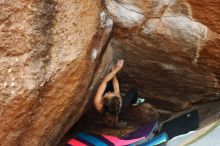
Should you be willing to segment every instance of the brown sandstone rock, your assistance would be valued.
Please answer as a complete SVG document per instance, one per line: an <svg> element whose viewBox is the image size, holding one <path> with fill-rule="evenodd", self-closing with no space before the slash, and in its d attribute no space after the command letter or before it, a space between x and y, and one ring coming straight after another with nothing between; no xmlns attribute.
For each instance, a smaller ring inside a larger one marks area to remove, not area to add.
<svg viewBox="0 0 220 146"><path fill-rule="evenodd" d="M95 73L100 63L101 56L103 55L108 38L111 31L112 22L105 17L105 13L101 12L101 4L99 0L91 1L86 0L74 1L69 0L61 1L21 1L0 1L0 23L0 37L1 41L0 50L1 56L0 61L1 63L0 70L0 127L1 131L0 136L1 145L19 145L26 146L33 145L37 146L48 145L55 145L65 133L80 116L90 94L88 89L93 79ZM109 64L111 60L106 57L105 64ZM102 70L99 75L105 74L106 70Z"/></svg>
<svg viewBox="0 0 220 146"><path fill-rule="evenodd" d="M130 0L119 0L118 4L128 9L130 14L140 13L144 15L144 23L135 23L135 25L125 24L126 21L119 21L113 17L113 20L117 25L114 31L114 35L109 46L111 48L125 58L125 67L121 76L123 90L136 86L141 91L141 95L146 97L149 101L159 108L166 109L172 111L179 111L191 107L193 103L211 100L219 99L220 95L219 75L220 75L219 65L220 61L219 46L219 39L220 35L215 31L220 23L217 16L218 12L217 5L217 1L205 2L209 6L208 8L200 2L178 0L174 1L171 0L159 2L153 0L150 2L143 0L136 1ZM146 16L146 8L152 8L148 12L156 7L157 11L150 13ZM120 14L118 17L125 20L127 16ZM107 9L110 16L112 16L114 9L111 10ZM204 9L206 11L210 10L209 13L204 14ZM205 14L208 20L202 19ZM214 23L213 27L208 26L213 22ZM212 13L210 9L215 9ZM155 5L150 6L151 2ZM122 8L118 7L119 12ZM136 7L132 9L131 5Z"/></svg>
<svg viewBox="0 0 220 146"><path fill-rule="evenodd" d="M204 24L208 27L213 31L219 33L220 33L220 1L218 0L202 0L198 1L194 0L186 0L190 5L190 10L191 8L193 18L200 22Z"/></svg>

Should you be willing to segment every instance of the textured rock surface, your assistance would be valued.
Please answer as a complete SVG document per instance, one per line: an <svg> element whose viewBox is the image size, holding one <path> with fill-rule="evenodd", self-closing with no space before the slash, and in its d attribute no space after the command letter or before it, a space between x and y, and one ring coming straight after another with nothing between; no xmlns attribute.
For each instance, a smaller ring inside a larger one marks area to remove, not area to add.
<svg viewBox="0 0 220 146"><path fill-rule="evenodd" d="M18 1L0 1L0 38L1 42L0 49L1 56L0 61L0 126L1 131L0 136L1 145L20 145L24 146L35 145L54 145L58 142L60 138L72 125L80 116L90 93L88 89L92 81L95 72L99 66L101 57L104 52L104 47L108 39L112 25L112 21L105 18L105 14L101 10L101 4L99 0L90 1L86 0L72 1L73 0L57 1L45 1L25 1L22 0ZM99 74L100 77L107 70L102 69ZM107 63L110 62L110 57L103 60Z"/></svg>
<svg viewBox="0 0 220 146"><path fill-rule="evenodd" d="M209 1L203 0L199 1L191 0L187 0L187 1L190 5L190 6L192 13L193 18L195 18L197 22L198 21L208 26L211 30L215 32L220 33L220 16L219 18L220 11L219 6L220 8L220 1L218 0L213 0Z"/></svg>
<svg viewBox="0 0 220 146"><path fill-rule="evenodd" d="M119 1L108 0L107 6L110 3L116 3L121 6L113 9L106 9L116 25L114 32L114 36L111 41L109 47L118 52L125 58L126 65L121 76L124 90L134 86L141 90L141 95L147 97L149 101L159 108L166 109L172 111L177 111L185 109L189 107L194 103L210 100L220 99L220 87L219 83L220 71L220 52L219 41L220 35L218 29L220 23L219 1L213 0L209 1L179 0L164 0L160 1L154 0L117 0ZM125 21L128 16L121 14L117 17L114 12L119 12L124 10L122 9L127 9L129 15L137 13L143 17L141 23L138 18L136 23L131 24ZM115 17L121 20L115 19Z"/></svg>

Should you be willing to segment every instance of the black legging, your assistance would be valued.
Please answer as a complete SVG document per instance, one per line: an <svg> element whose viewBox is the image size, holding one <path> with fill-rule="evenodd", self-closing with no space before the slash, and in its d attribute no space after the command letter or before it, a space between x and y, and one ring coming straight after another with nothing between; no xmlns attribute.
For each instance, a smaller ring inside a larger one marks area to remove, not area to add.
<svg viewBox="0 0 220 146"><path fill-rule="evenodd" d="M125 112L129 106L133 103L136 103L138 95L137 90L134 88L126 92L125 96L123 97L122 98L123 103L122 106L122 112Z"/></svg>

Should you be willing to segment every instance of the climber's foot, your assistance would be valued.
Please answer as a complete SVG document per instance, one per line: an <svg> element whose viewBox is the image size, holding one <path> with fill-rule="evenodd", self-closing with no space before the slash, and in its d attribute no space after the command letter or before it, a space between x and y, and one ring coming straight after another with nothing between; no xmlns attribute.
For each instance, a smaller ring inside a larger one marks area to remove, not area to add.
<svg viewBox="0 0 220 146"><path fill-rule="evenodd" d="M145 102L145 98L141 97L138 97L136 102L132 104L132 106L136 106L140 104Z"/></svg>

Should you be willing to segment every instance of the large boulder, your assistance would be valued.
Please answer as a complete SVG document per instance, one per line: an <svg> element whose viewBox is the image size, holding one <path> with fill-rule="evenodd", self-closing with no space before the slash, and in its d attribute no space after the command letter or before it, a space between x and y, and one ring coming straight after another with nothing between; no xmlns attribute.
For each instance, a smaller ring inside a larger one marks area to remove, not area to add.
<svg viewBox="0 0 220 146"><path fill-rule="evenodd" d="M219 1L213 0L209 1L181 0L120 0L116 1L112 0L106 0L105 3L109 16L113 19L115 26L113 37L108 47L113 49L119 55L125 58L125 66L121 78L123 91L134 86L140 90L142 96L146 97L148 101L159 108L171 111L180 111L189 108L194 104L206 101L220 99L220 87L219 83L220 77L220 40L219 27L220 23Z"/></svg>
<svg viewBox="0 0 220 146"><path fill-rule="evenodd" d="M30 146L56 145L59 140L72 125L80 116L84 108L88 98L91 94L98 80L95 80L95 71L98 77L104 75L109 67L108 65L111 60L111 52L107 51L108 55L102 63L104 65L99 72L100 61L105 51L105 46L108 41L112 26L112 21L105 16L101 9L101 4L99 0L94 0L90 1L86 0L75 1L69 0L56 0L52 1L48 0L38 1L33 0L27 1L20 0L16 1L0 1L0 2L0 38L1 42L0 47L0 107L0 145L9 146L15 145Z"/></svg>

